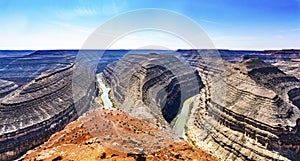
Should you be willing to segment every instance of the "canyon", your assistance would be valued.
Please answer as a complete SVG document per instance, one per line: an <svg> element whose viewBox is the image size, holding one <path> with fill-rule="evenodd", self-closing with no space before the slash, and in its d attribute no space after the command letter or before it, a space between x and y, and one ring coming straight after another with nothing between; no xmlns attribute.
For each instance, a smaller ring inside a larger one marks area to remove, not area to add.
<svg viewBox="0 0 300 161"><path fill-rule="evenodd" d="M168 123L170 123L181 109L184 100L198 93L203 86L203 84L199 75L196 70L192 70L187 64L182 63L179 59L174 56L166 54L156 54L152 53L143 55L131 54L125 56L117 62L108 65L103 72L104 81L112 90L111 95L116 105L119 109L139 118L148 120L159 125L167 127Z"/></svg>
<svg viewBox="0 0 300 161"><path fill-rule="evenodd" d="M249 51L214 50L190 50L164 51L138 50L133 52L125 50L119 51L108 51L102 57L95 71L102 75L96 75L92 73L87 77L79 72L74 75L76 50L58 51L14 51L11 57L5 50L0 57L0 160L11 160L20 157L26 160L59 160L63 159L80 160L86 158L93 160L145 160L164 160L168 159L177 160L264 160L291 160L296 161L300 156L300 107L299 50ZM93 50L83 52L98 52ZM78 91L80 95L73 96ZM74 78L79 81L74 83Z"/></svg>
<svg viewBox="0 0 300 161"><path fill-rule="evenodd" d="M173 68L181 69L183 63L173 62L171 55L159 55L155 54L143 55L127 55L116 63L108 65L104 72L104 77L105 81L112 89L111 96L120 110L125 111L150 123L156 125L164 125L161 127L166 129L172 128L165 123L166 120L169 124L181 110L182 102L188 98L196 95L197 99L193 102L187 122L185 126L185 139L193 145L197 147L205 150L220 160L296 160L300 157L299 152L300 139L299 134L300 120L299 101L300 95L299 91L300 81L295 76L286 74L276 67L257 58L251 58L239 63L231 63L225 60L221 60L207 67L207 63L201 54L194 51L182 51L181 56L194 68L193 73L200 76L188 75L189 79L185 78L188 82L181 81L175 82L178 84L182 83L187 86L182 92L189 91L182 99L180 103L171 104L168 108L159 101L169 97L179 99L181 92L176 92L173 82L167 83L164 79L169 71L174 74L169 76L170 80L178 76L182 76L182 73L171 72ZM172 61L172 67L162 68L162 61L164 65ZM143 111L143 117L136 114L136 110ZM149 101L148 93L151 93L153 99ZM156 111L156 117L149 117L154 115L152 111ZM165 113L175 114L171 116L165 116ZM192 83L192 79L197 80L196 83ZM151 80L150 86L147 80ZM148 108L140 108L145 105ZM158 104L160 108L154 107ZM189 73L187 69L184 73ZM163 91L165 95L160 95ZM126 101L129 97L130 101ZM219 69L223 67L226 69Z"/></svg>

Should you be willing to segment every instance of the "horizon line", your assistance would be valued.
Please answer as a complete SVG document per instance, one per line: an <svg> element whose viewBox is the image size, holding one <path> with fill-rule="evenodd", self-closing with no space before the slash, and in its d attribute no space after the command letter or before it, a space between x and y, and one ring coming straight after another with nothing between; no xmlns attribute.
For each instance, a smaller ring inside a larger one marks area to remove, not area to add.
<svg viewBox="0 0 300 161"><path fill-rule="evenodd" d="M78 49L72 48L74 49L69 49L65 48L67 49L0 49L0 51L49 51L66 50L100 50L134 50L152 50L169 51L186 50L222 50L239 51L270 51L283 50L281 51L288 50L300 50L300 48L287 48L273 49L275 48L269 49L234 49L218 48L210 49L212 48L195 49L190 48L174 49L140 49Z"/></svg>

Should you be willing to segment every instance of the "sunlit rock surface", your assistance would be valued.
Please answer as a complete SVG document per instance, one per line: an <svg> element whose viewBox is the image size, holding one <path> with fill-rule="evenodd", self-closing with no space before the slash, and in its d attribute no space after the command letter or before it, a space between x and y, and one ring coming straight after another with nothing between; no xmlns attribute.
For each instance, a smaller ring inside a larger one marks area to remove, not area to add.
<svg viewBox="0 0 300 161"><path fill-rule="evenodd" d="M65 67L71 64L74 60L78 50L43 50L29 51L25 51L19 50L21 51L0 51L0 79L11 81L20 86L24 85L28 83L36 78L42 73L48 70L53 70Z"/></svg>
<svg viewBox="0 0 300 161"><path fill-rule="evenodd" d="M300 78L300 58L298 59L293 59L289 61L281 61L273 64L273 65L278 67L279 69L283 71L287 74L292 75L298 78L299 80Z"/></svg>
<svg viewBox="0 0 300 161"><path fill-rule="evenodd" d="M188 98L194 95L198 94L203 85L198 73L178 58L172 55L164 54L157 54L154 53L150 54L141 54L139 55L135 54L127 55L118 61L107 66L103 73L104 81L109 85L112 90L111 95L117 108L145 120L147 120L155 124L154 120L158 120L159 123L166 125L172 121L182 106L183 102Z"/></svg>
<svg viewBox="0 0 300 161"><path fill-rule="evenodd" d="M186 136L189 141L196 146L208 151L221 160L233 160L237 159L244 160L296 160L299 158L300 138L299 134L300 122L300 117L299 108L295 104L291 102L289 97L298 98L300 94L297 89L299 88L300 84L297 78L286 74L277 68L258 59L250 59L242 63L233 65L224 61L225 71L225 76L216 74L223 69L207 70L204 63L199 55L191 54L184 57L198 70L205 85L199 96L198 101L194 102L194 106L187 124ZM225 82L225 86L217 86L223 83L215 83L212 87L211 77L217 80ZM226 91L226 97L217 97L219 92ZM221 98L225 100L217 99Z"/></svg>
<svg viewBox="0 0 300 161"><path fill-rule="evenodd" d="M104 82L112 89L109 93L115 107L124 112L105 110L94 112L87 118L69 126L64 130L56 134L38 150L29 152L26 158L50 160L68 159L79 160L87 158L96 160L103 157L108 160L115 159L140 159L146 158L150 160L182 159L193 160L199 152L201 160L203 153L191 147L174 135L171 129L169 124L176 118L181 110L182 104L186 99L195 95L184 131L186 141L198 148L208 152L220 160L298 160L300 145L299 115L300 97L299 70L299 50L257 51L241 51L219 50L221 57L229 61L220 60L208 62L202 54L212 50L203 50L199 53L195 50L181 50L179 55L158 54L128 55L118 61L107 66L103 72ZM79 72L72 76L73 67L68 65L74 60L74 53L69 55L67 51L31 51L15 61L8 57L1 57L0 72L3 97L0 104L0 160L14 159L27 151L46 141L54 133L60 130L90 107L91 95L95 89L90 90L94 78L85 76ZM100 71L109 63L120 58L124 53L115 54L104 56L98 67ZM80 94L77 104L80 108L75 108L72 98L73 89ZM72 89L71 83L73 77L78 78L73 88L85 84L86 89L76 88ZM39 73L49 68L57 70L47 72L36 78ZM60 63L60 58L64 58L64 54L68 55L63 61L68 63ZM18 73L23 67L29 71ZM34 69L28 64L33 61ZM52 57L51 52L57 53Z"/></svg>
<svg viewBox="0 0 300 161"><path fill-rule="evenodd" d="M84 108L80 111L74 108L74 105L72 97L72 73L73 65L72 65L52 71L46 72L28 84L11 93L2 99L0 105L0 160L8 160L13 159L30 149L44 142L55 132L59 131L71 121L77 118L79 113L83 112Z"/></svg>

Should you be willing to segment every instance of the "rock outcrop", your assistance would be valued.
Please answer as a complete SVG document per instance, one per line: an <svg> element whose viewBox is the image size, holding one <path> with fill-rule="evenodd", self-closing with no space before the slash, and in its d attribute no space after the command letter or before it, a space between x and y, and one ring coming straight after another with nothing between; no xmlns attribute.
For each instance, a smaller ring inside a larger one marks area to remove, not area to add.
<svg viewBox="0 0 300 161"><path fill-rule="evenodd" d="M5 96L16 89L17 87L18 89L18 85L13 82L4 80L2 79L0 79L0 98L1 98Z"/></svg>
<svg viewBox="0 0 300 161"><path fill-rule="evenodd" d="M282 61L272 64L272 65L276 66L285 73L296 77L299 81L300 79L300 58L298 59L293 59L289 61Z"/></svg>
<svg viewBox="0 0 300 161"><path fill-rule="evenodd" d="M224 61L223 63L226 68L225 76L219 72L225 69L213 68L207 69L205 63L199 55L191 54L184 57L198 70L205 85L200 94L191 111L191 114L186 126L186 135L189 142L209 152L221 160L233 160L237 159L242 160L297 160L300 156L300 137L299 133L300 129L300 111L297 105L300 94L298 90L300 84L299 80L295 77L287 75L277 68L258 59L251 59L239 64L233 65ZM219 93L226 91L226 95L222 97ZM211 77L216 82L212 85Z"/></svg>
<svg viewBox="0 0 300 161"><path fill-rule="evenodd" d="M122 110L135 116L153 123L162 123L162 125L166 125L171 122L180 110L183 101L192 96L198 94L203 85L200 77L197 71L192 69L178 58L172 55L150 53L152 54L130 54L125 56L117 62L108 65L103 72L104 81L110 86L112 90L111 95L117 108ZM153 122L153 120L158 120L157 122Z"/></svg>
<svg viewBox="0 0 300 161"><path fill-rule="evenodd" d="M130 116L118 110L106 110L98 108L81 117L67 126L61 131L55 134L46 142L38 148L27 153L22 159L27 160L109 160L126 160L130 161L159 160L185 160L212 161L217 160L210 155L199 149L195 148L183 141L175 141L168 134L163 132L146 122Z"/></svg>
<svg viewBox="0 0 300 161"><path fill-rule="evenodd" d="M16 158L28 150L44 142L55 132L59 131L71 121L77 118L79 114L88 108L88 104L79 111L75 109L72 97L72 73L73 65L72 65L52 71L46 72L28 84L20 88L3 98L0 104L0 160L10 160Z"/></svg>
<svg viewBox="0 0 300 161"><path fill-rule="evenodd" d="M24 85L28 83L36 78L42 73L48 70L54 70L65 67L69 65L73 62L78 51L76 50L38 50L36 51L7 51L7 55L2 58L0 54L0 79L11 81L20 86Z"/></svg>

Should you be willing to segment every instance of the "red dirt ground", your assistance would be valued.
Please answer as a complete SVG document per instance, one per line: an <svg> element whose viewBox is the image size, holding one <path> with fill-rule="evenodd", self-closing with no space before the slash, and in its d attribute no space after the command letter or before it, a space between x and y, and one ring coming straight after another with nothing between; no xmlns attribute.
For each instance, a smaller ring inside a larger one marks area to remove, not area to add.
<svg viewBox="0 0 300 161"><path fill-rule="evenodd" d="M167 134L152 126L146 122L130 116L118 110L108 110L100 109L89 113L65 127L62 131L56 133L46 142L38 148L27 153L24 160L96 160L135 160L139 161L148 160L152 161L157 160L192 160L205 161L210 160L212 161L217 160L205 152L190 145L183 141L177 141Z"/></svg>

